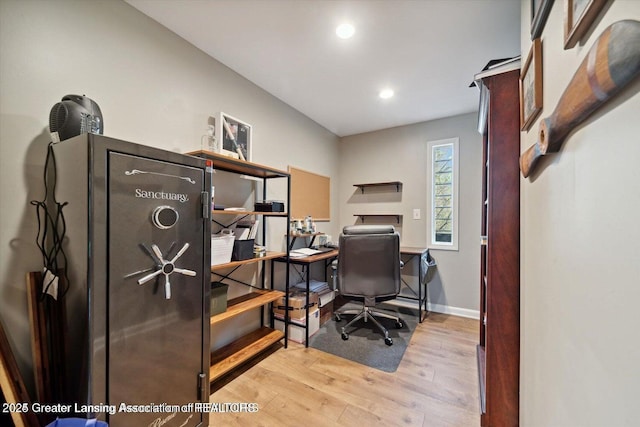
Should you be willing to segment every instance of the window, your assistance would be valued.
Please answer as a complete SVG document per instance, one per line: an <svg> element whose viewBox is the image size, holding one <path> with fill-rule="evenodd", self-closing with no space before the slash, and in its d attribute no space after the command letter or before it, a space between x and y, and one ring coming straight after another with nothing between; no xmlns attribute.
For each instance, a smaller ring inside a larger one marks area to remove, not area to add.
<svg viewBox="0 0 640 427"><path fill-rule="evenodd" d="M430 190L429 201L429 208L430 218L428 230L429 234L428 238L429 248L454 250L458 250L458 189L459 167L459 138L452 138L443 140L431 141L427 143L428 151L428 186Z"/></svg>

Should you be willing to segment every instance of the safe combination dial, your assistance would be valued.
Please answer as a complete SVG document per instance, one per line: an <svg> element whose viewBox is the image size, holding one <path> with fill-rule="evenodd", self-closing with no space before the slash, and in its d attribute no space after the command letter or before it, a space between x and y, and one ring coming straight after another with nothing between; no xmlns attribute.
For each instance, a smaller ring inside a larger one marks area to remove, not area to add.
<svg viewBox="0 0 640 427"><path fill-rule="evenodd" d="M179 218L179 214L177 210L170 206L166 206L164 205L156 207L152 213L151 219L153 224L158 228L163 230L171 228L177 223Z"/></svg>

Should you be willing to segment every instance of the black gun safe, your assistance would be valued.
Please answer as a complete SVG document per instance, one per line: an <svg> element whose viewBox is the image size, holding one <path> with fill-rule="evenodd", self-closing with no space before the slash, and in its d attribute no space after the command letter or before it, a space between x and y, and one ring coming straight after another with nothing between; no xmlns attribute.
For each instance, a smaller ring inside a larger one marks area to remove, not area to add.
<svg viewBox="0 0 640 427"><path fill-rule="evenodd" d="M99 411L95 415L113 427L160 425L165 427L208 425L208 416L185 405L209 401L209 332L211 171L202 159L92 134L84 134L53 145L57 174L56 198L59 203L69 202L63 209L66 221L67 236L64 247L68 261L69 289L65 296L68 330L67 379L70 402L82 405L114 405L117 412ZM159 405L154 407L141 407L142 412L120 411L122 405Z"/></svg>

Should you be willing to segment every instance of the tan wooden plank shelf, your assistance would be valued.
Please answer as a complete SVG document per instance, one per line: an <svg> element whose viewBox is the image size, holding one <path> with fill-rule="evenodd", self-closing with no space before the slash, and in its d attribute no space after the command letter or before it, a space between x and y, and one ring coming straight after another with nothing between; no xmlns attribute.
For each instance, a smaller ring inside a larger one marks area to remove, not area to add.
<svg viewBox="0 0 640 427"><path fill-rule="evenodd" d="M211 353L210 382L213 382L245 362L269 348L273 344L285 337L283 332L266 327L262 327Z"/></svg>
<svg viewBox="0 0 640 427"><path fill-rule="evenodd" d="M267 260L281 257L286 256L286 252L281 252L267 251L265 255L260 257L256 257L245 260L239 261L232 261L228 263L220 264L215 265L211 266L211 271L214 271L238 266Z"/></svg>
<svg viewBox="0 0 640 427"><path fill-rule="evenodd" d="M242 215L247 216L252 215L275 216L283 217L287 217L287 212L278 212L258 211L254 211L222 210L218 209L212 211L212 215L231 215L235 216Z"/></svg>
<svg viewBox="0 0 640 427"><path fill-rule="evenodd" d="M214 169L235 173L248 175L261 178L286 177L291 176L288 172L267 166L237 159L208 151L201 150L197 151L189 152L185 154L210 160Z"/></svg>
<svg viewBox="0 0 640 427"><path fill-rule="evenodd" d="M218 323L252 309L258 308L276 300L286 294L284 292L275 290L255 290L255 291L230 300L228 302L226 311L217 315L211 316L210 323L212 326Z"/></svg>

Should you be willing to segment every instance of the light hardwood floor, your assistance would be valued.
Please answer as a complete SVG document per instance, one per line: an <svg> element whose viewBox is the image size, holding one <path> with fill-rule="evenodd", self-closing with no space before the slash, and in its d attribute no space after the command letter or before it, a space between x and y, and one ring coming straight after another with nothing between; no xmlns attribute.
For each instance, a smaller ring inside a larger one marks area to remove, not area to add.
<svg viewBox="0 0 640 427"><path fill-rule="evenodd" d="M291 342L286 350L281 346L231 378L227 378L211 396L210 402L243 402L258 403L258 412L224 413L211 413L209 426L323 426L413 426L424 427L453 426L463 427L480 425L475 347L478 339L478 321L431 312L423 323L418 325L399 367L395 373L384 372Z"/></svg>

